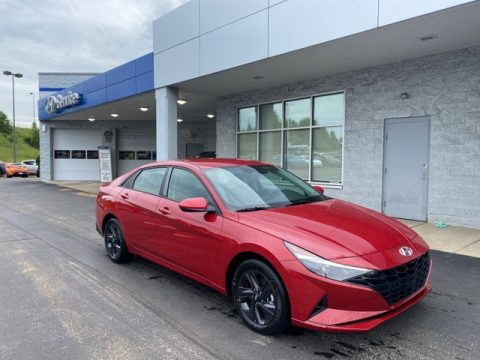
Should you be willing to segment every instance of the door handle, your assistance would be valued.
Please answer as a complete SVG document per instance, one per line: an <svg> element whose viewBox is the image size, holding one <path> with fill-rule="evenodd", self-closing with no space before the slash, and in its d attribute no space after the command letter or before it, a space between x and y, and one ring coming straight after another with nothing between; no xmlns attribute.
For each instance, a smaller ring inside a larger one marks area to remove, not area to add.
<svg viewBox="0 0 480 360"><path fill-rule="evenodd" d="M422 180L426 180L428 171L428 164L426 163L425 162L422 166Z"/></svg>
<svg viewBox="0 0 480 360"><path fill-rule="evenodd" d="M122 199L128 199L129 197L128 193L125 193L120 195Z"/></svg>
<svg viewBox="0 0 480 360"><path fill-rule="evenodd" d="M166 215L170 215L171 213L171 212L168 207L163 207L165 208L160 208L159 210L162 214Z"/></svg>

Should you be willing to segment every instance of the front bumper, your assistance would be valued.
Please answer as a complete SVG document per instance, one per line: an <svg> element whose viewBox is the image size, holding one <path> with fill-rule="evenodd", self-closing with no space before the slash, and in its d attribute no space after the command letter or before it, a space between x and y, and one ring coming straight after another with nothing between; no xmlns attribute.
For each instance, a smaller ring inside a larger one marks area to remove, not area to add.
<svg viewBox="0 0 480 360"><path fill-rule="evenodd" d="M369 287L326 279L307 270L297 261L284 261L283 265L288 274L287 288L289 293L293 325L310 329L335 332L357 332L368 331L389 319L403 312L418 302L432 290L429 281L431 269L431 261L430 261L427 279L419 290L402 300L392 305L388 304L381 294ZM319 303L327 305L323 308L318 308Z"/></svg>
<svg viewBox="0 0 480 360"><path fill-rule="evenodd" d="M313 330L319 330L331 332L361 332L368 331L388 320L402 313L414 305L427 295L432 289L430 284L426 284L420 291L412 296L400 305L397 305L393 310L381 311L349 311L332 309L328 309L305 321L300 321L292 318L292 323L297 326L307 328Z"/></svg>

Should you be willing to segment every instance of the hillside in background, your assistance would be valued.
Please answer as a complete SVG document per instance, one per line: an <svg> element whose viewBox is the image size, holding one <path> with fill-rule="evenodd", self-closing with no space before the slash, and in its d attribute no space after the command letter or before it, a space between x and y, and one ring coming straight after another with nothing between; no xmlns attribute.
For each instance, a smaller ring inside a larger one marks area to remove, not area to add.
<svg viewBox="0 0 480 360"><path fill-rule="evenodd" d="M16 154L17 152L16 160L21 161L27 159L37 159L39 152L39 133L37 128L20 128L16 127ZM4 113L0 110L0 161L9 162L13 162L13 141L12 143L13 136L11 124Z"/></svg>
<svg viewBox="0 0 480 360"><path fill-rule="evenodd" d="M23 128L16 128L17 142L16 147L17 157L17 161L21 161L27 159L36 159L39 154L39 149L31 146L26 139L32 136L33 129ZM6 162L13 162L13 150L12 135L8 135L1 133L0 136L0 160Z"/></svg>

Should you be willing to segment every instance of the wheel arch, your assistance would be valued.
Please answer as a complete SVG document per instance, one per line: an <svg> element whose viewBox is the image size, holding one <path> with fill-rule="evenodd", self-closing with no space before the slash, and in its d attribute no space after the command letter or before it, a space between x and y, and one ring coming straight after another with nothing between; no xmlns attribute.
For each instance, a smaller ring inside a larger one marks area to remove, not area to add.
<svg viewBox="0 0 480 360"><path fill-rule="evenodd" d="M105 215L102 222L102 226L101 228L103 235L105 231L105 227L107 223L110 219L116 219L118 222L119 220L114 214L110 213L109 213Z"/></svg>
<svg viewBox="0 0 480 360"><path fill-rule="evenodd" d="M287 294L287 297L290 303L290 298L287 283L285 280L285 277L279 263L276 265L274 260L273 255L268 256L255 251L249 249L238 253L231 259L228 265L227 270L225 276L225 288L227 296L232 296L232 281L234 273L236 269L242 262L246 260L253 259L258 260L263 262L271 268L276 274L279 278L283 285ZM272 260L268 259L272 257Z"/></svg>

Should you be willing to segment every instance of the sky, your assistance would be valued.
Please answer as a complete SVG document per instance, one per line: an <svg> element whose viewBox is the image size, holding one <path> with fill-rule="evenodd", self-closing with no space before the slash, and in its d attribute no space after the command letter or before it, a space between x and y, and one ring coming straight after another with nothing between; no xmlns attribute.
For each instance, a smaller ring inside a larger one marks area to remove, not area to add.
<svg viewBox="0 0 480 360"><path fill-rule="evenodd" d="M31 126L33 121L33 97L29 93L34 92L35 102L38 98L38 72L104 72L152 51L152 21L186 2L187 0L97 0L74 1L66 0L0 0L0 108L12 121L12 77L3 75L4 70L23 74L23 78L15 78L15 100L16 122L18 126Z"/></svg>

